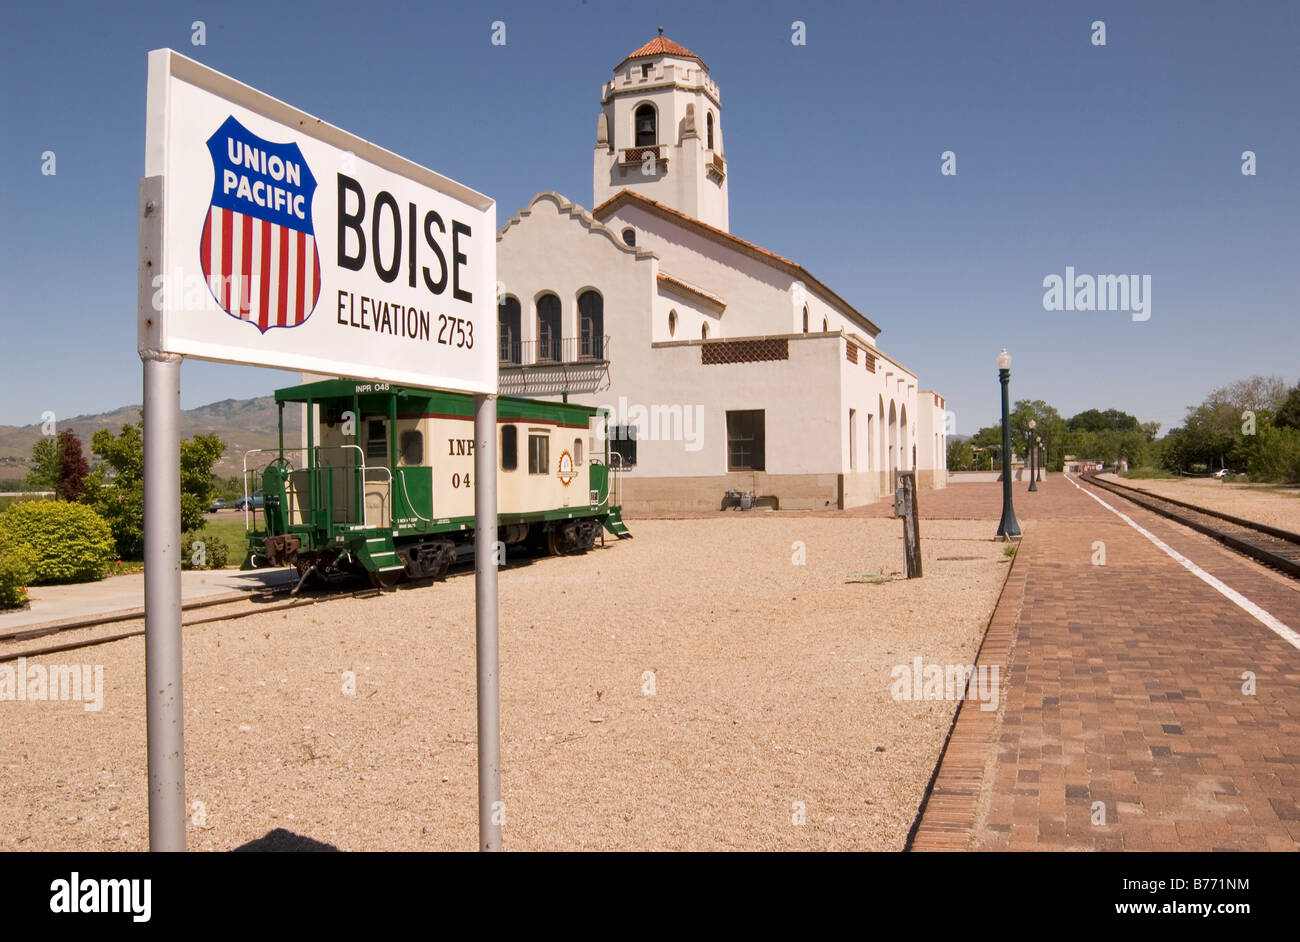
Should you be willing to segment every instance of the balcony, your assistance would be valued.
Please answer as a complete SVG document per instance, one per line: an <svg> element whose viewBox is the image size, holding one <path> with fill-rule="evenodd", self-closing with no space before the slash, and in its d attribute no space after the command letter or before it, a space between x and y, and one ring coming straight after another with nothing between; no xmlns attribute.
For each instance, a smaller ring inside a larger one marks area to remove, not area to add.
<svg viewBox="0 0 1300 942"><path fill-rule="evenodd" d="M712 158L704 168L713 179L720 183L727 178L727 162L723 160L721 154L714 154Z"/></svg>
<svg viewBox="0 0 1300 942"><path fill-rule="evenodd" d="M653 159L655 171L662 169L666 172L668 165L668 159L666 155L666 147L662 145L622 148L619 164L625 172L630 168L643 169Z"/></svg>
<svg viewBox="0 0 1300 942"><path fill-rule="evenodd" d="M544 340L501 342L499 368L499 385L501 394L521 396L557 395L562 392L577 393L596 392L608 387L610 339L608 335L589 335L584 337L549 338Z"/></svg>

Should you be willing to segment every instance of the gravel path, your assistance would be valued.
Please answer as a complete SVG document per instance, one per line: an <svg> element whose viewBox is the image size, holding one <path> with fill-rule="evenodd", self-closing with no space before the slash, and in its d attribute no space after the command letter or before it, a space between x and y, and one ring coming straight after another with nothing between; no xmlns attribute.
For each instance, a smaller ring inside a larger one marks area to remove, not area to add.
<svg viewBox="0 0 1300 942"><path fill-rule="evenodd" d="M1300 533L1300 488L1261 484L1245 484L1227 483L1213 478L1159 479L1123 479L1103 474L1102 479L1111 479L1119 483L1147 490L1154 494L1184 501L1232 515Z"/></svg>
<svg viewBox="0 0 1300 942"><path fill-rule="evenodd" d="M988 522L923 522L924 580L846 583L851 575L902 569L901 524L894 520L753 517L634 523L636 537L578 557L534 560L501 573L503 775L506 849L900 849L950 725L954 701L897 702L889 694L894 665L970 663L1008 569L1001 545L988 540ZM190 848L226 851L278 830L347 850L476 848L473 578L471 573L428 587L197 627L185 635L188 795L193 810ZM105 693L102 711L67 702L0 702L0 849L144 850L147 845L142 638L43 658L42 663L103 665ZM348 671L355 673L355 693L344 693ZM802 541L807 565L791 562Z"/></svg>

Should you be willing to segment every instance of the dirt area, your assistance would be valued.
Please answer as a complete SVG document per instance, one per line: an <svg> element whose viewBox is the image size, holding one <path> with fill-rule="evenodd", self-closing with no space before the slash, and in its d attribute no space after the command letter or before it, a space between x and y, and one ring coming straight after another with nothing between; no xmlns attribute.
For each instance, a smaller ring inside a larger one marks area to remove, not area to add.
<svg viewBox="0 0 1300 942"><path fill-rule="evenodd" d="M539 559L504 570L500 577L504 828L506 849L900 849L950 726L954 701L895 701L890 692L894 665L971 663L1010 562L983 522L927 521L923 528L924 580L847 581L863 574L902 569L901 527L892 519L767 517L635 522L635 538L577 557ZM185 635L187 786L192 850L229 850L278 830L347 850L473 849L477 846L473 578L469 573L433 586L194 627ZM40 663L103 665L104 700L97 712L72 702L0 702L0 850L142 850L148 847L142 638L40 658ZM807 564L793 564L802 544Z"/></svg>
<svg viewBox="0 0 1300 942"><path fill-rule="evenodd" d="M1102 479L1110 479L1118 483L1147 490L1154 494L1188 502L1210 509L1295 532L1300 532L1300 487L1262 484L1246 484L1228 483L1211 478L1155 479L1128 479L1116 478L1112 475L1103 475Z"/></svg>

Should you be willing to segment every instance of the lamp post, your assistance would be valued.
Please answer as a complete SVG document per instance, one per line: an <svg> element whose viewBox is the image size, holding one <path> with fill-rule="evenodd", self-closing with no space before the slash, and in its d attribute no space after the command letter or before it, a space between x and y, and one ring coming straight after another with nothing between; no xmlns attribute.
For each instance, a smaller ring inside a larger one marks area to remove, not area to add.
<svg viewBox="0 0 1300 942"><path fill-rule="evenodd" d="M1041 437L1037 440L1041 448L1041 452L1036 463L1038 470L1038 480L1043 481L1043 465L1046 461L1047 445L1046 441Z"/></svg>
<svg viewBox="0 0 1300 942"><path fill-rule="evenodd" d="M1011 451L1009 417L1009 382L1011 358L1004 347L997 358L1002 398L1002 407L1003 503L1001 520L996 535L1006 540L1021 537L1021 531L1013 511L1011 478L1007 470L1007 457Z"/></svg>
<svg viewBox="0 0 1300 942"><path fill-rule="evenodd" d="M1028 474L1030 482L1028 490L1032 492L1037 490L1035 474L1036 454L1036 420L1031 418L1028 424L1029 430L1027 446L1026 459Z"/></svg>

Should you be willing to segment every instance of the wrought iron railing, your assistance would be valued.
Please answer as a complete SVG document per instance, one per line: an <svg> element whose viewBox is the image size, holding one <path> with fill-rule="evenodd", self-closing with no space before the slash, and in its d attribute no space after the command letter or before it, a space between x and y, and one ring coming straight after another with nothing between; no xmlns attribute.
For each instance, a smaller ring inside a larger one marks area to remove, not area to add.
<svg viewBox="0 0 1300 942"><path fill-rule="evenodd" d="M553 337L527 341L512 341L502 338L500 346L500 366L542 365L562 363L579 363L585 361L605 361L608 357L609 335L588 334L578 337Z"/></svg>

